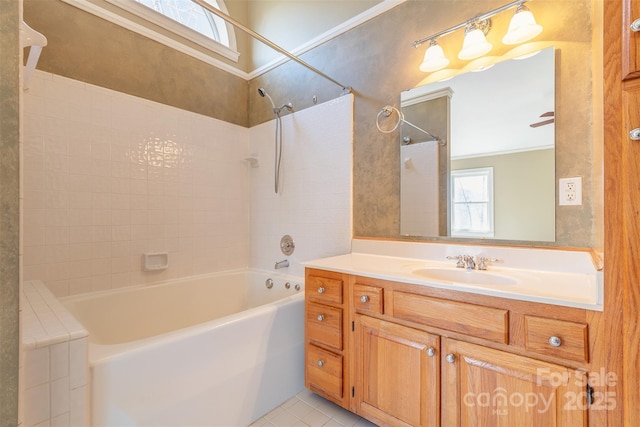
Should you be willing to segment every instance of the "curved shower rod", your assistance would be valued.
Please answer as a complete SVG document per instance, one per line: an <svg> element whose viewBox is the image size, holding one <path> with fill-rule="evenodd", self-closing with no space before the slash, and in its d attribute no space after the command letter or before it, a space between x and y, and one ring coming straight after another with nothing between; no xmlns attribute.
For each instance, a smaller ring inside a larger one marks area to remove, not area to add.
<svg viewBox="0 0 640 427"><path fill-rule="evenodd" d="M268 39L245 26L228 15L212 6L204 0L190 0L199 5L215 15L238 28L287 57L328 80L342 88L344 94L351 93L351 87L344 85L332 78L328 76L316 68L274 43Z"/></svg>

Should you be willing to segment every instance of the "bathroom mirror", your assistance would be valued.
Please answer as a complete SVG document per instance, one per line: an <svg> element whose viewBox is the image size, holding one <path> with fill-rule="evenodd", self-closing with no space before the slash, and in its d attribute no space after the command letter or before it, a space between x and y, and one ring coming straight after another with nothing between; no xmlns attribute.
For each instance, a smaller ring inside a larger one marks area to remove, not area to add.
<svg viewBox="0 0 640 427"><path fill-rule="evenodd" d="M401 220L401 236L479 238L549 242L555 241L555 61L554 47L549 47L530 57L504 61L482 70L458 75L451 79L414 88L401 93L401 109L405 118L400 127ZM429 134L437 136L441 141L436 141Z"/></svg>

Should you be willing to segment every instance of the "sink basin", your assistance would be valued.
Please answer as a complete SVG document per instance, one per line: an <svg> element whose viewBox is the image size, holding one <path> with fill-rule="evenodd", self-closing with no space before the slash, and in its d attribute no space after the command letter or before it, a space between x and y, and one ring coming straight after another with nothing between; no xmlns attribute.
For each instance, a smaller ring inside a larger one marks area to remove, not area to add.
<svg viewBox="0 0 640 427"><path fill-rule="evenodd" d="M424 277L430 279L449 282L482 285L515 285L518 281L506 276L485 271L459 269L437 268L424 268L422 269L414 270L413 273Z"/></svg>

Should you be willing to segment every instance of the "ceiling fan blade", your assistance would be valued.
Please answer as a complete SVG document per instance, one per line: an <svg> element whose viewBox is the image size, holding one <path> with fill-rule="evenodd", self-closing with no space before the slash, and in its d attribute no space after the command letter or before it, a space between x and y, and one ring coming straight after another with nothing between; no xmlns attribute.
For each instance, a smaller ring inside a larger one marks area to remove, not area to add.
<svg viewBox="0 0 640 427"><path fill-rule="evenodd" d="M555 119L550 119L539 122L530 124L530 127L534 128L554 123Z"/></svg>
<svg viewBox="0 0 640 427"><path fill-rule="evenodd" d="M556 114L552 111L548 111L550 112L546 112L539 116L542 117L552 117Z"/></svg>

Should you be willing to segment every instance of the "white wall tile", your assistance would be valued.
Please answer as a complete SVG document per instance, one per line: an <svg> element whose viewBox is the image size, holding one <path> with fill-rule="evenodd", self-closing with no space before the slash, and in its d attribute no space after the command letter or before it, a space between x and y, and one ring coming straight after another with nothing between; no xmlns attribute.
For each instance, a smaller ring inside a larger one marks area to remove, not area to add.
<svg viewBox="0 0 640 427"><path fill-rule="evenodd" d="M71 293L156 281L160 276L143 272L140 263L124 261L125 257L142 256L143 250L170 250L172 271L164 276L190 275L246 266L248 257L248 173L242 160L246 155L249 131L245 128L39 71L34 74L34 83L25 101L25 222L25 247L31 247L27 261L29 277L57 282L57 289ZM180 256L177 249L188 255L194 251L179 243L181 232L189 236L204 236L209 239L236 239L242 242L239 259L235 258L207 266L203 259L195 270L189 256ZM220 200L227 201L227 194L238 195L242 203L225 203L224 208L234 225L245 224L245 230L237 236L230 236L238 227L219 226L212 232L212 221L180 226L179 209L198 210L205 219L216 218ZM64 264L70 261L93 260L93 256L116 260L108 268L97 268L91 263ZM66 246L65 252L43 260L44 245ZM192 199L184 204L181 195L205 195L209 200ZM89 264L93 269L85 284L81 280ZM200 147L200 156L193 151L193 147Z"/></svg>
<svg viewBox="0 0 640 427"><path fill-rule="evenodd" d="M69 380L69 385L72 390L83 386L87 384L88 376L88 346L86 337L79 339L69 341L69 361L70 365Z"/></svg>
<svg viewBox="0 0 640 427"><path fill-rule="evenodd" d="M67 341L62 343L54 344L50 346L50 376L51 380L55 380L69 376L69 345Z"/></svg>
<svg viewBox="0 0 640 427"><path fill-rule="evenodd" d="M62 378L52 381L50 385L51 400L50 403L50 417L53 418L68 412L70 408L70 388L69 377L62 377Z"/></svg>
<svg viewBox="0 0 640 427"><path fill-rule="evenodd" d="M37 348L25 351L24 358L25 356L25 364L28 368L25 375L25 388L32 388L36 386L48 383L50 374L49 365L49 350L48 346L43 348Z"/></svg>
<svg viewBox="0 0 640 427"><path fill-rule="evenodd" d="M89 414L87 402L89 401L88 394L88 386L82 386L77 388L72 389L70 393L70 426L85 426L89 425Z"/></svg>
<svg viewBox="0 0 640 427"><path fill-rule="evenodd" d="M49 383L47 383L37 386L25 389L24 400L24 424L28 427L33 426L49 419L50 415L50 396Z"/></svg>
<svg viewBox="0 0 640 427"><path fill-rule="evenodd" d="M281 168L281 186L279 194L274 193L274 120L250 129L250 152L259 156L260 167L251 169L251 209L250 220L251 252L250 265L261 269L272 270L276 261L288 258L291 264L287 273L303 277L304 271L300 262L316 258L349 252L351 235L351 198L352 130L353 96L347 96L283 117L283 156ZM286 257L280 252L279 241L284 234L290 234L297 244L293 256Z"/></svg>

